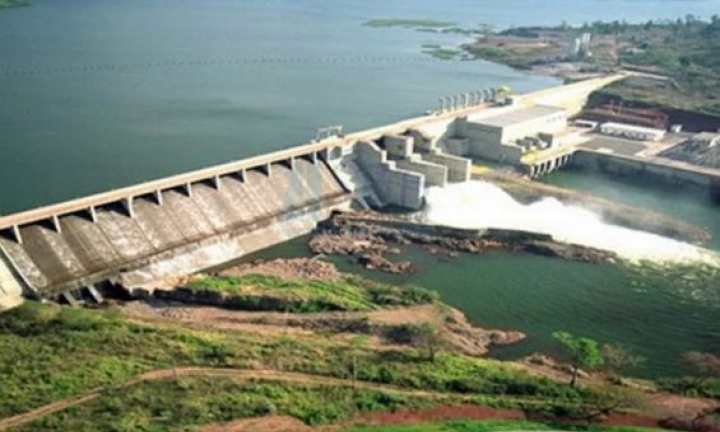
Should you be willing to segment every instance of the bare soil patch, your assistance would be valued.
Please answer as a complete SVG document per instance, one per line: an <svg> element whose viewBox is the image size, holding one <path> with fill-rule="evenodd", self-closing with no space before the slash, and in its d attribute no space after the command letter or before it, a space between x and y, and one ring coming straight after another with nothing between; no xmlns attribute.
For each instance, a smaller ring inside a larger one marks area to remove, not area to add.
<svg viewBox="0 0 720 432"><path fill-rule="evenodd" d="M200 428L198 432L257 432L261 431L266 432L309 432L314 430L299 420L292 417L278 416L264 417L240 420L227 423L220 423L210 424Z"/></svg>
<svg viewBox="0 0 720 432"><path fill-rule="evenodd" d="M457 406L439 406L434 408L423 410L402 410L395 412L389 412L370 414L359 417L352 422L356 424L383 425L392 424L412 424L456 420L487 420L491 419L500 420L521 420L525 419L524 411L516 410L498 409L472 405L459 405Z"/></svg>

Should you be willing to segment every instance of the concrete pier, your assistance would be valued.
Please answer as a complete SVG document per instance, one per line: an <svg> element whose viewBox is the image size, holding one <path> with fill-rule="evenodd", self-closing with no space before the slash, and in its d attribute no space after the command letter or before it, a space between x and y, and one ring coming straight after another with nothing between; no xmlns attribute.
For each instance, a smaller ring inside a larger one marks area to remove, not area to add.
<svg viewBox="0 0 720 432"><path fill-rule="evenodd" d="M605 173L623 176L630 176L658 182L662 184L691 186L710 193L714 196L720 191L720 170L713 169L657 157L642 157L614 154L609 154L597 151L587 150L579 150L573 155L572 164L582 168L598 170Z"/></svg>

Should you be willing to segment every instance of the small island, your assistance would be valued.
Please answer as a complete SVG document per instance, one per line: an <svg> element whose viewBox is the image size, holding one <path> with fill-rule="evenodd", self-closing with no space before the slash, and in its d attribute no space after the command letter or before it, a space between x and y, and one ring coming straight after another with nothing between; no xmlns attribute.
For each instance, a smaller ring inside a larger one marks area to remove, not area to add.
<svg viewBox="0 0 720 432"><path fill-rule="evenodd" d="M454 26L456 23L447 21L428 19L409 19L387 18L379 18L367 21L362 25L369 27L384 28L397 27L423 29L436 29Z"/></svg>

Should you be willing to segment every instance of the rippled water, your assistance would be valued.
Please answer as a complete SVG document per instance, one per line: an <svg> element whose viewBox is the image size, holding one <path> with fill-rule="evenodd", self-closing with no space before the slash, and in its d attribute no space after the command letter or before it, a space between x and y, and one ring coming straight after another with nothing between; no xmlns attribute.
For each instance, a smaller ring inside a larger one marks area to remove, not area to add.
<svg viewBox="0 0 720 432"><path fill-rule="evenodd" d="M225 161L232 160L307 141L320 126L343 123L349 130L375 126L422 113L435 105L440 96L491 86L508 85L520 93L558 83L554 79L535 77L485 62L436 62L421 53L421 44L457 45L464 38L399 29L373 29L360 25L371 18L430 18L454 21L466 26L489 22L499 28L522 24L580 23L597 19L625 19L630 21L681 17L690 12L705 17L717 12L717 0L544 0L543 13L528 14L538 3L534 0L511 0L479 3L475 0L302 0L33 0L33 6L0 11L0 212L5 213Z"/></svg>

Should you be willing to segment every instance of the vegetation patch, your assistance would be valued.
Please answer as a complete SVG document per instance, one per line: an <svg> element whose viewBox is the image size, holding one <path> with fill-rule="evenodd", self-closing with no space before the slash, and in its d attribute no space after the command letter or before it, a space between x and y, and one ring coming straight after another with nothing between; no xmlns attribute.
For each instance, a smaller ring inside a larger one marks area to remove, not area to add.
<svg viewBox="0 0 720 432"><path fill-rule="evenodd" d="M710 21L705 21L688 14L684 19L670 20L652 20L638 25L619 21L605 22L598 21L575 27L566 26L548 27L519 27L488 35L462 47L476 57L498 62L525 69L537 66L552 65L559 62L571 62L577 72L609 72L619 68L624 68L668 76L669 81L648 80L643 78L624 80L602 90L604 94L641 102L715 115L720 115L720 78L716 72L720 66L720 16L713 16ZM584 34L592 35L589 44L580 48L579 52L574 52L573 43Z"/></svg>
<svg viewBox="0 0 720 432"><path fill-rule="evenodd" d="M450 27L454 26L456 23L447 21L428 19L406 19L383 18L379 19L373 19L365 22L363 25L368 27L383 28L399 27L408 28L417 28L436 29Z"/></svg>
<svg viewBox="0 0 720 432"><path fill-rule="evenodd" d="M386 307L423 305L438 302L438 294L416 286L400 287L378 283L366 279L350 276L338 281L304 280L288 280L272 276L260 275L248 275L240 277L205 277L191 281L189 288L197 292L207 291L224 295L223 300L239 309L300 312L343 311L369 311Z"/></svg>
<svg viewBox="0 0 720 432"><path fill-rule="evenodd" d="M544 405L543 398L550 398L555 402L576 404L593 391L569 387L563 383L531 375L518 368L500 362L447 353L439 353L431 360L423 348L398 351L374 350L362 344L331 343L323 337L275 337L237 332L214 332L131 320L112 310L84 310L27 302L21 306L0 316L0 375L4 378L0 390L0 418L22 413L56 401L85 394L96 388L118 386L143 373L154 370L190 366L239 369L269 369L351 381L354 376L360 382L453 395L485 396L478 402L517 406L515 398ZM107 413L118 421L131 421L134 415L131 410L124 414L120 406L108 407ZM73 417L86 415L74 408L62 416ZM149 392L155 384L142 387ZM119 387L116 392L129 391Z"/></svg>
<svg viewBox="0 0 720 432"><path fill-rule="evenodd" d="M463 51L459 50L440 47L434 47L432 48L424 48L423 52L441 60L453 60L463 55Z"/></svg>
<svg viewBox="0 0 720 432"><path fill-rule="evenodd" d="M187 430L194 426L237 419L280 414L291 416L311 425L333 423L345 420L360 413L375 411L390 411L402 408L426 408L432 404L425 399L375 391L338 387L295 385L276 383L243 381L230 378L191 377L165 381L147 382L129 388L106 391L101 397L72 409L71 413L60 413L40 419L19 430L67 431L72 430L85 432Z"/></svg>

